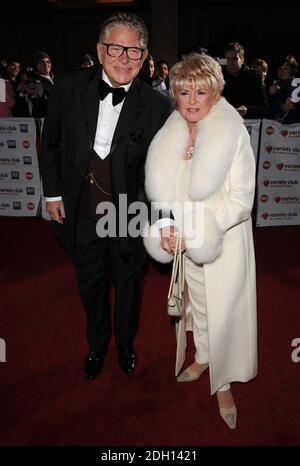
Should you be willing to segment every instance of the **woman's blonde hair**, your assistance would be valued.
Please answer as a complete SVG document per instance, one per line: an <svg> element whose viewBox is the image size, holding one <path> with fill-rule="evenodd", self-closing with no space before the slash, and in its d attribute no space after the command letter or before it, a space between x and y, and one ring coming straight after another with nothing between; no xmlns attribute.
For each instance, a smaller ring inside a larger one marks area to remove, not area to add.
<svg viewBox="0 0 300 466"><path fill-rule="evenodd" d="M170 82L170 92L173 99L175 99L176 92L188 84L202 85L204 84L208 89L212 91L213 95L220 96L223 90L225 83L221 67L217 61L208 55L193 52L183 56L181 61L175 64L171 69L169 74Z"/></svg>

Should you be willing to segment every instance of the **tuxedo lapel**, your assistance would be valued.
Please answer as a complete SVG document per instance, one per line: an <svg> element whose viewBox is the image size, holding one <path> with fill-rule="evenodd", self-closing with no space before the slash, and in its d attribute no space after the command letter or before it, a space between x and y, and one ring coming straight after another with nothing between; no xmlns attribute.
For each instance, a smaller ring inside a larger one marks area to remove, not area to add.
<svg viewBox="0 0 300 466"><path fill-rule="evenodd" d="M114 158L119 161L123 154L123 151L117 151L123 139L128 133L138 119L144 108L145 104L141 95L139 82L135 79L131 85L122 107L122 108L114 134L110 150L113 166L114 164ZM92 153L97 126L99 107L99 101L100 97L98 88L99 80L102 76L102 68L98 67L93 73L82 86L82 90L81 94L82 98L83 109L88 145L88 150ZM84 161L79 162L79 167L82 172L85 172L87 160L84 157Z"/></svg>
<svg viewBox="0 0 300 466"><path fill-rule="evenodd" d="M118 121L114 134L111 146L111 154L113 155L122 139L126 136L137 120L140 114L144 108L145 104L142 99L141 95L139 81L135 79L129 89L128 94L125 99Z"/></svg>
<svg viewBox="0 0 300 466"><path fill-rule="evenodd" d="M128 132L134 124L145 105L142 99L141 95L139 82L135 79L132 84L125 99L114 134L111 146L111 153L113 153L121 140ZM99 108L99 94L98 85L102 75L102 68L98 67L90 78L82 87L82 95L85 123L89 141L90 150L93 146L96 132Z"/></svg>
<svg viewBox="0 0 300 466"><path fill-rule="evenodd" d="M83 84L82 91L83 104L85 123L86 128L88 136L89 150L93 148L94 141L97 125L98 116L99 108L99 91L98 89L99 79L101 79L101 68L97 67L92 75L91 75L89 80Z"/></svg>

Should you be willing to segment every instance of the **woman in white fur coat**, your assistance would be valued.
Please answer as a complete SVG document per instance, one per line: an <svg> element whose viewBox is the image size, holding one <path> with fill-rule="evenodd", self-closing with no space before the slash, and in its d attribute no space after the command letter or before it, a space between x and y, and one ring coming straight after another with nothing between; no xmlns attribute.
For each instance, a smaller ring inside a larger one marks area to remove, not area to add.
<svg viewBox="0 0 300 466"><path fill-rule="evenodd" d="M196 351L194 363L177 377L178 382L194 381L209 367L211 394L217 394L220 415L230 429L236 428L237 411L230 388L231 381L246 382L257 376L257 368L256 278L251 216L255 187L255 162L248 133L239 114L221 95L224 85L224 80L219 64L209 56L192 53L184 57L182 61L174 65L170 73L170 85L171 93L176 102L176 108L151 143L146 162L146 192L150 201L163 204L162 210L170 209L174 218L166 227L166 219L152 224L145 235L144 242L147 250L154 259L161 262L172 262L177 234L183 238L182 248L185 252L185 277L188 290L189 303L182 318L177 323L177 351L175 375L179 373L184 363L186 346L186 331L192 329ZM178 205L182 206L183 215L179 214Z"/></svg>

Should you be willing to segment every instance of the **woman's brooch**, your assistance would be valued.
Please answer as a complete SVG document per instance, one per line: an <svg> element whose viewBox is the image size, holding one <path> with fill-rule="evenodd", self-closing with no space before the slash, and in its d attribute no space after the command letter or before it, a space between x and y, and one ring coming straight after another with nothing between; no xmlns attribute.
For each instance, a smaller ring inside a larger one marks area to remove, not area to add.
<svg viewBox="0 0 300 466"><path fill-rule="evenodd" d="M192 145L187 149L186 154L185 160L186 159L192 159L192 158L194 154L195 149L194 145Z"/></svg>

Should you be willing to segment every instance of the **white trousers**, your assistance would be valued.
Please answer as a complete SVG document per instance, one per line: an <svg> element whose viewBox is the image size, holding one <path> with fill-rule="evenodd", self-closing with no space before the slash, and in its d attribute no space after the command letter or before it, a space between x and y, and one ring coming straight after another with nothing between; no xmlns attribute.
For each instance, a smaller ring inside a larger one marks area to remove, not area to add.
<svg viewBox="0 0 300 466"><path fill-rule="evenodd" d="M205 280L203 266L195 263L189 258L185 256L185 276L188 289L190 303L193 322L193 336L195 348L196 348L195 361L200 364L209 363L208 334L205 287ZM230 388L230 384L226 384L218 391L226 391Z"/></svg>

